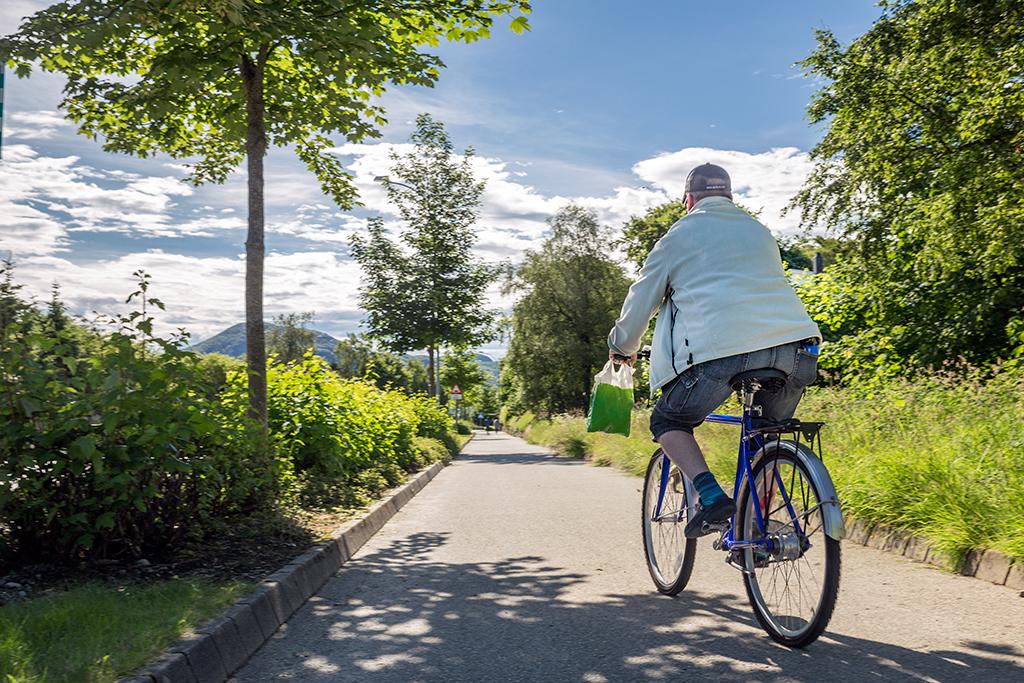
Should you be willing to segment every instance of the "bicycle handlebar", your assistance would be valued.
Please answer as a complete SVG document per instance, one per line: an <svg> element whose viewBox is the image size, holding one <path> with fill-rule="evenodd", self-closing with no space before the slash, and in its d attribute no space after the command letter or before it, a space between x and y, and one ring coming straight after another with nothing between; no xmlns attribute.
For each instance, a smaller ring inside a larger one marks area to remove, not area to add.
<svg viewBox="0 0 1024 683"><path fill-rule="evenodd" d="M651 356L651 348L649 345L645 345L636 355L638 360L641 359L649 360ZM631 359L630 357L617 354L613 354L613 360L620 362L625 362Z"/></svg>

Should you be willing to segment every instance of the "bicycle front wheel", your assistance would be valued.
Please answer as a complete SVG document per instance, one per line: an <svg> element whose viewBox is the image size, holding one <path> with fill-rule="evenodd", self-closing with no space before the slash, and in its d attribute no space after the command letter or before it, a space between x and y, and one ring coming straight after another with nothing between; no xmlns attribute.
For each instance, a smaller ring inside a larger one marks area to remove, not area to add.
<svg viewBox="0 0 1024 683"><path fill-rule="evenodd" d="M771 551L747 548L739 551L739 562L743 568L746 591L758 622L774 640L790 647L803 647L817 639L830 620L838 594L841 558L839 541L826 535L824 530L821 492L816 487L806 467L796 455L796 448L805 448L787 440L767 445L753 468L753 488L748 481L741 492L737 518L736 540L769 539ZM763 535L758 524L756 510L760 510L765 530Z"/></svg>
<svg viewBox="0 0 1024 683"><path fill-rule="evenodd" d="M682 474L659 449L652 457L648 465L644 482L642 501L642 527L645 552L649 572L659 592L669 595L676 595L685 587L692 573L696 548L696 539L687 539L684 534L687 519L688 503L685 483Z"/></svg>

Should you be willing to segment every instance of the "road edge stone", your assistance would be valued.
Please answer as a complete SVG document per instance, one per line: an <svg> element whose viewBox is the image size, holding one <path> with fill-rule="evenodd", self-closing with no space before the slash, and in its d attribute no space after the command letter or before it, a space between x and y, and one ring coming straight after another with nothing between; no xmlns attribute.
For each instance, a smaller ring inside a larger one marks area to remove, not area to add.
<svg viewBox="0 0 1024 683"><path fill-rule="evenodd" d="M1008 556L990 549L970 551L958 568L952 556L928 544L926 540L911 533L881 524L875 525L850 516L845 516L845 524L848 532L845 540L861 545L904 556L912 561L929 564L948 571L1016 589L1024 589L1024 563L1013 563Z"/></svg>
<svg viewBox="0 0 1024 683"><path fill-rule="evenodd" d="M389 520L447 465L449 461L438 461L422 470L385 499L379 501L362 516L343 525L325 541L314 546L262 581L254 591L240 599L224 613L174 644L163 654L139 673L118 679L118 683L222 683L237 670L341 567Z"/></svg>

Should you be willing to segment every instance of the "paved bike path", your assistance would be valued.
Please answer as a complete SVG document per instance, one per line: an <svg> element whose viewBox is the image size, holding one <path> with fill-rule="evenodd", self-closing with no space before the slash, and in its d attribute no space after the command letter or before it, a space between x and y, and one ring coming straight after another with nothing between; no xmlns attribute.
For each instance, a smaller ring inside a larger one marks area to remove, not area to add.
<svg viewBox="0 0 1024 683"><path fill-rule="evenodd" d="M738 574L702 539L691 584L675 599L654 593L643 559L639 519L639 478L559 457L514 437L500 434L475 436L464 453L397 514L236 675L237 681L652 681L707 679L779 681L899 681L1024 680L1024 599L1011 589L941 572L877 550L844 543L842 585L835 615L825 636L804 651L792 651L772 643L754 621Z"/></svg>

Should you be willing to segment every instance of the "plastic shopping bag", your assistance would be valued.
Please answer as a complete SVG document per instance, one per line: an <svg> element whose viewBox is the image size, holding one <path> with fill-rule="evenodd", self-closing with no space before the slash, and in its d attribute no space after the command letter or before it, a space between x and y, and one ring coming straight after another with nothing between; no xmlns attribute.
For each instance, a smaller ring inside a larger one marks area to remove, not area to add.
<svg viewBox="0 0 1024 683"><path fill-rule="evenodd" d="M611 359L595 377L587 426L587 432L604 432L628 436L630 432L631 411L634 405L633 380L633 368L623 364L616 364Z"/></svg>

